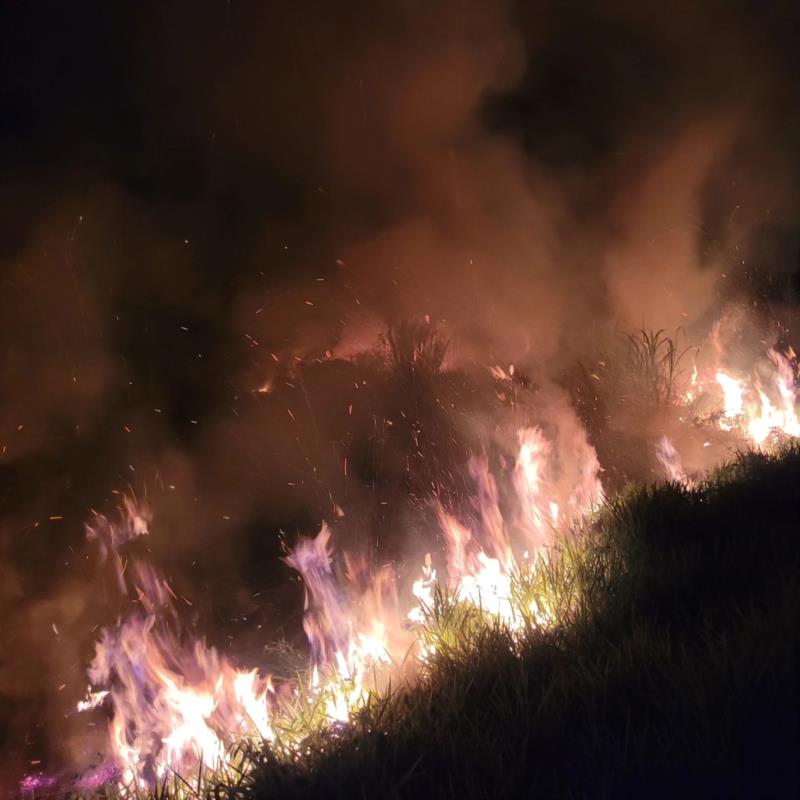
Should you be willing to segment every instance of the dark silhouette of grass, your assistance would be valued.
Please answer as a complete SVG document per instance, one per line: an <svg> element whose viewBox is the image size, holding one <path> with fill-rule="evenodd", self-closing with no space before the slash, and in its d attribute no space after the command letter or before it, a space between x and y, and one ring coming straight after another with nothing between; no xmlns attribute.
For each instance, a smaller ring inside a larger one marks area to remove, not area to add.
<svg viewBox="0 0 800 800"><path fill-rule="evenodd" d="M670 336L663 330L642 329L633 333L608 332L596 342L593 354L569 365L562 379L601 462L605 466L604 487L614 493L629 481L646 482L655 474L661 474L653 447L647 443L654 435L684 427L683 419L694 415L683 400L690 383L690 356L696 357L698 348L683 344L684 334L681 328Z"/></svg>
<svg viewBox="0 0 800 800"><path fill-rule="evenodd" d="M670 485L634 490L611 504L577 543L566 544L562 561L551 577L560 623L549 631L533 628L519 642L499 626L467 624L470 633L441 651L429 674L415 689L399 691L370 705L351 726L309 741L307 749L289 761L266 750L250 753L253 771L235 786L216 790L234 800L270 798L353 798L688 797L800 797L800 706L798 702L798 646L800 639L800 450L793 448L778 456L743 454L696 490Z"/></svg>

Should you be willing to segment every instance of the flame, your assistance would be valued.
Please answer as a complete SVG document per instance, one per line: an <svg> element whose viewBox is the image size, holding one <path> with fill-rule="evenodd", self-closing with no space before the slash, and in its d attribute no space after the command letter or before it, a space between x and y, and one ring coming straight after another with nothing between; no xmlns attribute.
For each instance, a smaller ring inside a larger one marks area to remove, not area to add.
<svg viewBox="0 0 800 800"><path fill-rule="evenodd" d="M699 372L696 359L693 364L691 378L687 389L684 396L686 402L690 404L696 399L698 386Z"/></svg>
<svg viewBox="0 0 800 800"><path fill-rule="evenodd" d="M99 514L87 528L87 538L98 542L102 559L112 560L122 595L134 595L141 610L103 630L88 672L90 684L86 697L76 705L80 712L107 705L113 710L109 728L109 756L118 767L120 784L132 788L150 788L171 774L197 773L198 766L213 770L223 762L229 744L244 737L274 740L270 718L273 690L269 676L261 676L257 670L239 670L200 640L185 644L181 635L174 594L165 579L149 564L132 557L124 569L119 548L131 539L148 534L149 513L132 498L125 498L118 521Z"/></svg>
<svg viewBox="0 0 800 800"><path fill-rule="evenodd" d="M512 631L522 630L529 622L546 626L552 619L533 601L522 605L514 587L514 582L529 576L547 556L546 548L552 541L556 526L562 519L559 498L566 497L571 519L589 512L602 501L603 493L597 474L599 467L593 450L586 445L594 458L587 458L572 479L555 482L554 448L541 429L536 427L518 431L519 448L513 472L513 483L516 495L516 515L527 540L535 543L538 559L531 559L526 549L520 558L516 558L508 526L501 513L496 482L490 473L486 458L472 459L469 469L476 488L474 500L477 507L477 528L473 531L439 505L435 506L436 517L445 542L449 590L455 599L499 620ZM422 576L414 585L414 594L420 604L408 614L412 621L423 622L432 605L435 574L427 555ZM429 657L429 649L422 656Z"/></svg>
<svg viewBox="0 0 800 800"><path fill-rule="evenodd" d="M88 670L89 685L77 711L109 714L108 763L78 786L99 788L110 782L134 794L176 775L193 775L227 765L237 744L267 742L279 752L301 753L308 735L322 728L344 724L394 679L426 669L437 651L437 640L425 635L442 602L452 602L506 626L515 636L531 625L549 627L556 619L546 600L530 590L542 565L548 562L556 531L570 528L604 501L599 461L582 428L567 419L554 427L526 426L517 431L517 454L492 471L486 455L474 456L467 463L472 488L468 501L455 508L432 503L430 538L442 540L444 561L438 571L431 552L425 554L419 575L405 596L398 592L398 574L392 565L373 566L364 555L333 552L333 529L324 521L315 537L301 537L284 560L301 578L305 589L303 625L310 652L307 668L295 677L279 678L234 663L183 628L170 583L153 565L135 556L122 556L126 545L150 534L151 512L133 497L124 497L118 518L95 514L85 532L115 577L120 594L134 610L102 631ZM683 394L680 420L694 419L725 432L725 439L763 449L800 434L796 354L772 348L749 372L726 365L718 326L714 326L714 365L700 369L695 360ZM656 442L655 454L668 479L690 487L697 471L686 467L673 441L665 435ZM502 399L524 377L511 364L489 368ZM55 778L31 775L25 787L50 787ZM337 525L346 524L345 512L332 500ZM267 379L257 392L270 393L273 379ZM425 355L414 349L413 361Z"/></svg>
<svg viewBox="0 0 800 800"><path fill-rule="evenodd" d="M427 552L423 564L421 577L414 581L412 588L412 594L417 601L416 605L408 612L407 617L410 621L422 625L425 621L425 610L433 608L434 600L434 595L437 579L437 572L432 566L431 554Z"/></svg>
<svg viewBox="0 0 800 800"><path fill-rule="evenodd" d="M194 774L203 769L214 770L227 762L231 746L246 739L292 748L302 747L303 725L344 723L389 681L415 642L414 628L420 631L433 607L438 579L430 553L425 556L421 576L414 582L406 611L401 613L394 570L388 564L374 571L364 558L344 553L342 570L334 559L331 528L324 522L315 538L301 537L284 560L299 574L305 587L304 629L311 647L308 673L289 682L291 702L280 701L271 677L253 669L241 669L200 640L192 641L182 629L173 591L166 580L152 565L132 556L124 562L119 549L132 539L149 534L150 513L132 498L126 498L117 520L98 515L87 528L87 537L98 544L102 559L112 563L121 593L133 599L137 610L102 632L88 673L90 682L86 697L76 705L81 712L102 707L110 710L109 753L121 786L136 789L150 788L171 775ZM448 589L456 599L518 631L527 623L546 625L551 620L537 602L516 597L514 581L536 569L537 559L517 555L511 531L518 529L541 550L550 542L556 525L592 508L602 497L594 455L568 480L556 480L555 449L540 428L529 428L519 432L519 448L512 474L513 502L508 520L501 510L500 491L485 457L473 458L468 465L473 484L473 524L467 525L439 504L433 510L445 543ZM422 666L435 652L435 644L416 643L416 662Z"/></svg>
<svg viewBox="0 0 800 800"><path fill-rule="evenodd" d="M568 446L577 456L573 469L569 472L559 457L559 451L539 427L523 428L518 432L519 448L513 478L524 529L531 543L538 551L552 539L553 531L561 525L568 527L587 513L601 504L604 498L602 486L598 476L600 469L596 454L581 432L581 438L569 442Z"/></svg>
<svg viewBox="0 0 800 800"><path fill-rule="evenodd" d="M551 445L538 427L519 431L520 448L514 472L514 482L528 533L535 542L548 537L550 527L557 522L558 503L548 494L544 474L551 452Z"/></svg>
<svg viewBox="0 0 800 800"><path fill-rule="evenodd" d="M501 551L505 560L491 557L473 541L470 531L456 519L441 508L436 508L441 530L446 538L448 573L454 594L458 599L478 608L508 623L514 622L516 616L511 597L511 571L515 565L509 542L505 538ZM494 530L492 538L495 547L500 533ZM492 500L491 512L496 509Z"/></svg>
<svg viewBox="0 0 800 800"><path fill-rule="evenodd" d="M273 677L235 665L201 640L193 640L183 632L170 583L150 564L136 557L122 558L120 549L134 539L150 535L151 513L132 498L125 498L118 520L95 514L86 536L97 544L101 558L112 566L121 594L130 598L136 609L116 625L103 630L88 672L90 687L77 706L82 713L105 707L110 713L108 753L122 787L149 788L173 774L195 774L198 769L216 769L230 758L231 747L242 740L265 741L277 747L299 748L313 725L343 724L393 677L407 653L413 650L420 670L436 652L436 644L415 637L426 625L434 608L440 579L429 552L405 602L398 598L396 573L390 564L373 570L366 559L350 554L334 559L332 529L324 522L315 538L301 537L285 559L305 584L304 629L311 649L307 673L284 681L290 691L276 691ZM473 489L471 507L456 511L435 503L432 513L444 545L447 595L518 632L530 624L548 626L554 620L539 599L524 596L518 589L546 560L557 529L572 525L603 501L597 457L582 431L550 437L536 425L519 430L517 454L501 488L485 456L473 457L468 464ZM712 417L721 430L735 433L757 447L776 438L799 436L795 355L770 349L763 370L751 376L736 374L721 366L707 376L694 367L684 400L688 403L720 402ZM691 485L674 443L664 435L656 445L656 455L670 480Z"/></svg>
<svg viewBox="0 0 800 800"><path fill-rule="evenodd" d="M744 391L742 382L731 377L721 370L716 371L716 379L722 389L724 401L722 421L721 427L724 429L731 429L728 420L733 420L743 414L744 408Z"/></svg>
<svg viewBox="0 0 800 800"><path fill-rule="evenodd" d="M269 677L263 678L255 671L239 671L214 651L198 640L193 647L185 647L163 621L154 616L135 615L115 630L104 630L89 672L92 685L109 688L91 691L91 706L85 700L77 706L82 710L109 701L114 711L110 726L111 756L121 766L123 782L143 788L150 787L170 773L196 772L199 764L214 770L223 761L227 747L233 740L249 736L271 741L274 737L269 718L272 687Z"/></svg>
<svg viewBox="0 0 800 800"><path fill-rule="evenodd" d="M684 405L706 402L707 411L704 424L713 423L722 431L738 438L742 444L757 449L773 447L783 441L800 436L800 420L797 409L797 357L791 349L784 354L771 347L762 361L755 365L750 374L735 374L725 366L714 367L704 376L694 367L688 387L683 396ZM690 486L692 482L685 470L680 456L671 440L666 435L656 444L655 453L669 480ZM717 358L722 360L724 351L719 338L719 330L715 327L712 341ZM706 441L702 446L707 447L711 444Z"/></svg>
<svg viewBox="0 0 800 800"><path fill-rule="evenodd" d="M353 710L363 706L372 691L378 688L374 677L380 669L393 663L387 626L389 620L397 617L394 577L389 569L379 570L358 602L353 602L352 595L341 588L334 575L332 554L330 546L331 532L325 523L314 539L302 538L285 561L302 576L306 589L304 628L312 648L312 673L311 686L313 693L324 698L325 713L332 720L343 722L348 720Z"/></svg>
<svg viewBox="0 0 800 800"><path fill-rule="evenodd" d="M800 422L797 411L796 357L792 351L783 354L771 348L767 354L773 368L773 374L765 386L760 378L735 378L722 370L717 370L715 377L723 393L723 407L719 420L719 427L726 431L736 431L745 437L752 446L761 447L771 438L776 439L800 436Z"/></svg>
<svg viewBox="0 0 800 800"><path fill-rule="evenodd" d="M664 468L668 478L670 481L681 484L688 487L692 485L692 481L684 471L678 452L670 439L665 435L659 441L656 447L656 457Z"/></svg>

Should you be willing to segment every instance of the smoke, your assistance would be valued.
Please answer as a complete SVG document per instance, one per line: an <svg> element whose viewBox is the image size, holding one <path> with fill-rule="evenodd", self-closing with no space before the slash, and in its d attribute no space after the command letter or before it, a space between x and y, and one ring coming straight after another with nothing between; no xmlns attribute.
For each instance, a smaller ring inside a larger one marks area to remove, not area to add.
<svg viewBox="0 0 800 800"><path fill-rule="evenodd" d="M329 520L339 541L396 555L425 547L416 501L432 494L455 503L469 480L458 473L472 451L515 446L514 412L494 410L498 392L484 368L509 363L537 389L541 421L577 453L586 441L556 379L613 327L683 328L702 337L724 304L755 295L783 305L796 301L796 159L791 147L799 125L790 6L759 15L747 3L682 3L657 11L617 1L596 12L584 4L445 3L232 3L158 4L59 11L44 26L23 8L7 28L2 93L13 113L0 133L4 182L0 228L0 392L0 564L5 657L0 674L6 753L28 761L48 746L66 755L60 736L71 698L81 693L93 628L114 616L113 582L100 598L91 583L105 573L82 534L92 508L109 509L128 487L147 495L156 513L150 554L195 604L187 613L197 629L254 658L266 639L299 632L302 593L280 558L285 543ZM444 371L407 370L381 347L381 336L407 319L426 320L450 342ZM581 467L565 455L564 471Z"/></svg>

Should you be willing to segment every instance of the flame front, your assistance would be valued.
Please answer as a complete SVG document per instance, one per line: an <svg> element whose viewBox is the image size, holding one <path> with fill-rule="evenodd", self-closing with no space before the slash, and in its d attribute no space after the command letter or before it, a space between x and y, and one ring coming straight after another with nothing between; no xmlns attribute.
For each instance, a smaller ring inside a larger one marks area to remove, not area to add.
<svg viewBox="0 0 800 800"><path fill-rule="evenodd" d="M442 570L427 553L420 574L406 595L397 591L398 575L391 564L373 570L366 558L350 554L334 555L332 529L324 522L315 538L301 538L284 560L300 575L305 587L304 629L311 649L308 667L299 677L279 679L235 665L201 640L192 640L182 628L172 588L150 564L133 557L124 562L119 549L133 539L149 535L149 512L128 498L117 521L98 515L86 531L114 571L120 592L131 599L136 611L102 632L88 673L90 685L77 710L107 709L110 715L109 756L122 788L149 788L173 775L186 775L218 768L230 759L232 747L243 740L264 741L279 749L301 751L305 737L317 728L344 723L403 670L405 676L426 668L437 647L423 635L442 592L475 613L497 620L515 633L531 625L549 626L553 618L540 599L519 590L548 559L556 530L570 528L604 501L597 456L582 430L557 431L551 436L537 425L518 430L516 456L500 472L491 470L486 456L474 456L467 464L472 491L468 502L456 509L433 502L431 541L437 533L444 545ZM720 430L759 448L783 437L799 436L795 354L770 350L763 369L753 376L737 375L721 366L701 372L695 364L683 401L686 406L711 408L705 414ZM688 485L691 481L672 440L664 435L657 443L656 455L670 479ZM509 381L512 369L499 376Z"/></svg>
<svg viewBox="0 0 800 800"><path fill-rule="evenodd" d="M243 740L275 742L282 732L281 747L301 747L308 719L315 714L322 724L343 723L394 675L407 653L415 651L419 670L434 650L415 640L414 630L424 626L437 587L437 573L428 554L420 576L411 589L410 607L401 612L394 571L389 565L371 572L364 561L346 553L344 570L336 570L330 527L324 523L315 538L301 538L286 559L306 585L304 627L310 646L310 663L305 675L288 682L290 702L279 702L271 677L236 667L201 641L185 642L169 583L148 564L133 558L116 572L121 592L136 598L142 609L103 632L89 671L90 687L78 710L87 711L102 705L110 708L110 757L119 768L122 786L148 788L173 775L196 774L198 769L216 770L227 759L231 746ZM535 607L520 607L513 589L514 576L534 568L536 562L527 556L531 546L543 553L561 519L561 504L575 517L602 499L595 459L568 485L554 481L554 448L539 428L519 432L519 449L512 472L514 519L507 520L501 511L499 488L485 458L473 458L468 466L473 486L474 531L439 504L432 509L445 542L447 588L460 601L516 630L528 620L547 625L547 617ZM119 547L131 538L148 534L146 511L127 499L118 522L99 516L87 530L89 538L98 542L103 557L122 565ZM522 556L515 547L511 528L517 529Z"/></svg>

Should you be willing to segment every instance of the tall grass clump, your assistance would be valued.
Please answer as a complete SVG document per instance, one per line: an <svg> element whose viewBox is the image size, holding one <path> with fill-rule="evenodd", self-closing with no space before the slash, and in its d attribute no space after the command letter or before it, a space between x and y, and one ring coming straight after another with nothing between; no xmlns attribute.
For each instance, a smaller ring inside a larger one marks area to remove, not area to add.
<svg viewBox="0 0 800 800"><path fill-rule="evenodd" d="M699 349L685 343L682 328L671 334L664 330L642 329L631 334L614 331L599 337L592 355L571 365L561 378L597 452L600 462L607 466L604 483L611 493L617 492L629 482L644 483L660 472L653 443L667 432L686 429L686 420L697 421L686 394L691 384L692 368Z"/></svg>

